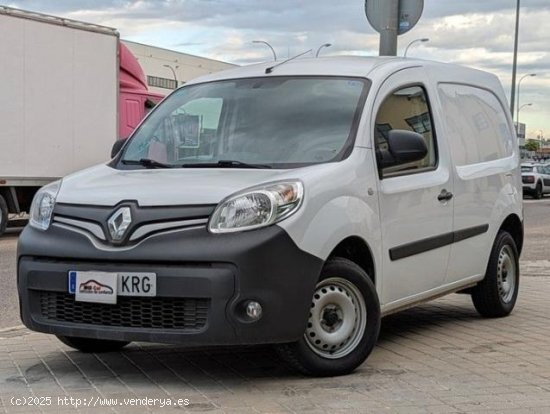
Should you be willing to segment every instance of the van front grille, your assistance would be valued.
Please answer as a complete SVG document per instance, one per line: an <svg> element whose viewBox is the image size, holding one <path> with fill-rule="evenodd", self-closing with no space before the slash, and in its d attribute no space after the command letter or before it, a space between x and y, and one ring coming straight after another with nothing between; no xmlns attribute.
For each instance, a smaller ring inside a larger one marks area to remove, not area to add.
<svg viewBox="0 0 550 414"><path fill-rule="evenodd" d="M84 302L76 302L74 296L66 293L41 291L39 294L41 315L45 320L92 325L133 328L170 329L196 331L206 326L210 304L210 299L151 297L118 297L116 305Z"/></svg>

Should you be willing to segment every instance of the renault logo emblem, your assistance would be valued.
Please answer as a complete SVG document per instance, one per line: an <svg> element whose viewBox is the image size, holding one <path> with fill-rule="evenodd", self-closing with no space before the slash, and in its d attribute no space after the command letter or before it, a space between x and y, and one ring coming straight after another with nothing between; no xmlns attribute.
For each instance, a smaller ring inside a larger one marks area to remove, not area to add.
<svg viewBox="0 0 550 414"><path fill-rule="evenodd" d="M111 237L113 241L121 241L132 222L132 218L131 211L129 207L121 207L109 218L108 223L108 227Z"/></svg>

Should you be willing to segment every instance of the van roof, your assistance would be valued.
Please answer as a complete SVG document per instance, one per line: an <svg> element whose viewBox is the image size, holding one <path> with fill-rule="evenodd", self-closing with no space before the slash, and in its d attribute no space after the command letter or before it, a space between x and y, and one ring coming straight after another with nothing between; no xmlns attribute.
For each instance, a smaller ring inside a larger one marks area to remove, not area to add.
<svg viewBox="0 0 550 414"><path fill-rule="evenodd" d="M402 69L416 67L423 67L428 70L430 76L441 82L456 82L458 78L463 82L478 84L483 84L489 89L496 80L500 89L499 81L494 75L474 69L452 64L417 59L394 57L376 57L338 56L337 57L299 58L282 64L283 60L275 62L271 61L262 63L234 68L197 78L187 84L199 83L218 80L272 76L329 76L362 77L382 81L388 76ZM265 74L266 69L277 64L281 64L273 70L271 74Z"/></svg>

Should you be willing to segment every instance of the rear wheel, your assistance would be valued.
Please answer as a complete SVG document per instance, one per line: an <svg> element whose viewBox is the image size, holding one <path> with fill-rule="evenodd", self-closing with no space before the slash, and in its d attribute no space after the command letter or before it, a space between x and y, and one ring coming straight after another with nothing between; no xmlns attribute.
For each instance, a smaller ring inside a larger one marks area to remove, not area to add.
<svg viewBox="0 0 550 414"><path fill-rule="evenodd" d="M4 198L0 195L0 235L1 237L4 233L6 229L8 220L8 211L6 202Z"/></svg>
<svg viewBox="0 0 550 414"><path fill-rule="evenodd" d="M538 182L536 186L535 192L534 194L534 198L537 199L541 199L543 196L543 187L541 182Z"/></svg>
<svg viewBox="0 0 550 414"><path fill-rule="evenodd" d="M277 351L292 367L307 375L320 376L334 376L350 373L366 359L372 350L378 337L380 326L380 306L374 285L364 270L348 259L337 258L327 261L313 295L308 322L304 335L299 341L289 344L277 345Z"/></svg>
<svg viewBox="0 0 550 414"><path fill-rule="evenodd" d="M57 337L60 341L69 346L73 348L82 352L89 353L98 353L118 351L131 342L122 341L102 340L96 339L66 336L57 336Z"/></svg>
<svg viewBox="0 0 550 414"><path fill-rule="evenodd" d="M514 307L517 299L519 288L519 256L515 242L511 235L504 231L498 233L493 247L489 261L485 277L479 284L472 289L472 298L475 308L482 316L489 317L501 317L509 315Z"/></svg>

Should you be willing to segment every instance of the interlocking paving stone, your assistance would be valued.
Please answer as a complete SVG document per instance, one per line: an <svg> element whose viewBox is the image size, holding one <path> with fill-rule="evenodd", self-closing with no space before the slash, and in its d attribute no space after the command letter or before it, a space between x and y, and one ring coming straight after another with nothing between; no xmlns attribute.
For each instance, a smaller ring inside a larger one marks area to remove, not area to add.
<svg viewBox="0 0 550 414"><path fill-rule="evenodd" d="M268 347L187 350L178 346L140 343L131 345L121 352L102 354L83 354L70 349L52 336L31 332L23 328L0 332L0 413L59 412L97 413L156 412L261 413L483 413L550 413L550 279L549 262L521 263L528 276L522 278L519 301L513 314L506 319L483 319L476 314L468 295L452 295L383 319L379 343L368 360L352 375L334 378L307 378L288 370ZM57 397L88 399L136 398L189 399L189 405L181 407L140 406L80 407L57 405ZM32 407L15 406L9 401L13 397L41 397L52 396L52 406Z"/></svg>

